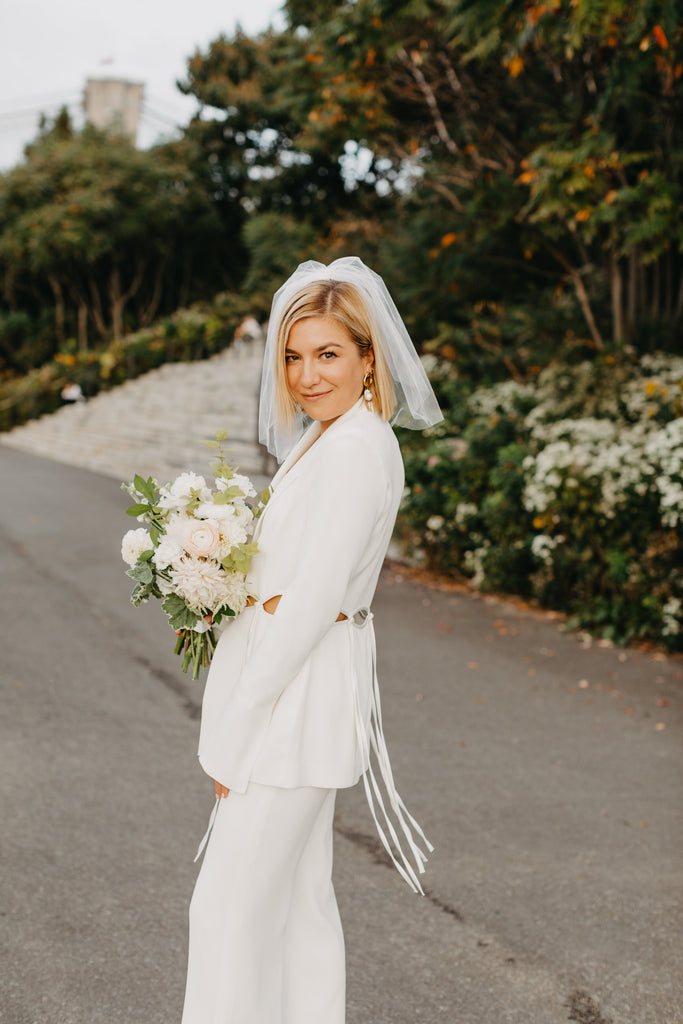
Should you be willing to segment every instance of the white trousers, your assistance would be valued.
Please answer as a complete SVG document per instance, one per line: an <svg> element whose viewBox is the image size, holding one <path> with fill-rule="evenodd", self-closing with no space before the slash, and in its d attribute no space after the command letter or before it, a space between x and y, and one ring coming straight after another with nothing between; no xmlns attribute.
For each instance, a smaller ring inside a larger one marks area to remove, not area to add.
<svg viewBox="0 0 683 1024"><path fill-rule="evenodd" d="M191 902L187 985L182 1024L345 1024L345 961L342 928L331 879L333 834L332 829L336 790L308 787L284 789L250 783L244 795L232 793L221 801Z"/></svg>

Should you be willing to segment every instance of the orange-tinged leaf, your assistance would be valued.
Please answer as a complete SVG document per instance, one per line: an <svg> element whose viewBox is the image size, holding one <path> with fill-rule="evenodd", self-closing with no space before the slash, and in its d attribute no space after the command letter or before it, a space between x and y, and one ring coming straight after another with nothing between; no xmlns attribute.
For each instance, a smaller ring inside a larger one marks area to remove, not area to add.
<svg viewBox="0 0 683 1024"><path fill-rule="evenodd" d="M310 63L314 63L317 64L323 62L323 55L310 52L305 54L305 60Z"/></svg>
<svg viewBox="0 0 683 1024"><path fill-rule="evenodd" d="M584 167L584 174L592 180L595 178L595 171L593 167L588 165Z"/></svg>
<svg viewBox="0 0 683 1024"><path fill-rule="evenodd" d="M521 173L516 180L517 183L522 184L529 184L536 180L538 176L534 170L526 170Z"/></svg>
<svg viewBox="0 0 683 1024"><path fill-rule="evenodd" d="M455 243L458 237L456 233L452 232L449 232L442 236L441 241L441 246L445 248L450 246Z"/></svg>
<svg viewBox="0 0 683 1024"><path fill-rule="evenodd" d="M647 169L643 169L638 175L638 181L642 181L646 179L649 175L649 171Z"/></svg>
<svg viewBox="0 0 683 1024"><path fill-rule="evenodd" d="M605 201L609 204L613 203L617 197L617 190L611 189L613 190L609 190L605 197Z"/></svg>
<svg viewBox="0 0 683 1024"><path fill-rule="evenodd" d="M666 35L660 25L655 25L653 29L653 34L658 44L664 49L668 49L669 44Z"/></svg>
<svg viewBox="0 0 683 1024"><path fill-rule="evenodd" d="M524 71L524 63L519 55L516 55L507 62L507 67L511 77L516 78Z"/></svg>
<svg viewBox="0 0 683 1024"><path fill-rule="evenodd" d="M590 209L584 209L579 211L575 215L575 219L578 221L583 222L587 221L590 217Z"/></svg>

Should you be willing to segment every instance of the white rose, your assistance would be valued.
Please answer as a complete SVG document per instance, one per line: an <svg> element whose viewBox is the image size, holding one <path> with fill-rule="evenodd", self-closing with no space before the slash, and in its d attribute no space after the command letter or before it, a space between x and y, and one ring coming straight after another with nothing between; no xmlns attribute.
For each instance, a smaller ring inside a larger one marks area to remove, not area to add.
<svg viewBox="0 0 683 1024"><path fill-rule="evenodd" d="M143 527L138 529L130 530L125 534L122 540L121 554L124 561L131 567L135 566L141 554L145 551L152 550L153 546L149 533Z"/></svg>
<svg viewBox="0 0 683 1024"><path fill-rule="evenodd" d="M189 519L185 525L184 540L184 547L187 553L195 557L214 558L219 554L221 547L221 537L219 532L218 525L206 519Z"/></svg>

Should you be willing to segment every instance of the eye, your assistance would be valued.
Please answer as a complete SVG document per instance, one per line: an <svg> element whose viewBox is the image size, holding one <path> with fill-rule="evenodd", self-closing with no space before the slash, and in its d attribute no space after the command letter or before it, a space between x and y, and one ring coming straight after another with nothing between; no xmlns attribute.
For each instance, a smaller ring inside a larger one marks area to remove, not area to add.
<svg viewBox="0 0 683 1024"><path fill-rule="evenodd" d="M285 357L285 363L291 363L298 359L299 357L295 354L286 354Z"/></svg>
<svg viewBox="0 0 683 1024"><path fill-rule="evenodd" d="M336 358L336 353L333 351L326 351L321 354L321 358L328 361L328 357L331 358Z"/></svg>

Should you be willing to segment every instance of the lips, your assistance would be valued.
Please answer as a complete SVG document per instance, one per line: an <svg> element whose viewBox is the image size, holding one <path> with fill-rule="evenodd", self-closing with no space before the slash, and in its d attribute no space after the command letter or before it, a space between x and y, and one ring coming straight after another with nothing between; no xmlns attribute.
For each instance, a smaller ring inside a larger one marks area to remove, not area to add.
<svg viewBox="0 0 683 1024"><path fill-rule="evenodd" d="M329 390L324 392L312 394L302 394L301 396L302 400L308 402L312 401L316 401L324 398L331 394L331 390Z"/></svg>

